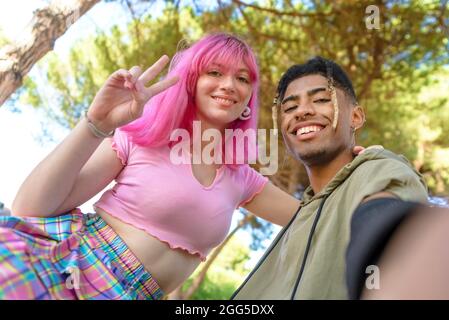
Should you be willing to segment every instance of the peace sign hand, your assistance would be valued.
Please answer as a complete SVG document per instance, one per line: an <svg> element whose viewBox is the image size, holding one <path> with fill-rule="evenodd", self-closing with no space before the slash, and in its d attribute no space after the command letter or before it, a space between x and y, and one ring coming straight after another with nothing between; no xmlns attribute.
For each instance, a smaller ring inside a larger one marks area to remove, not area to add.
<svg viewBox="0 0 449 320"><path fill-rule="evenodd" d="M129 70L121 69L115 72L108 78L103 86L96 95L88 111L88 118L94 123L95 127L104 132L109 132L117 128L133 121L141 116L145 105L149 100L152 97L173 85L178 81L178 77L167 78L148 87L144 85L154 79L163 69L170 60L165 54L154 64L142 73L141 67L135 66Z"/></svg>

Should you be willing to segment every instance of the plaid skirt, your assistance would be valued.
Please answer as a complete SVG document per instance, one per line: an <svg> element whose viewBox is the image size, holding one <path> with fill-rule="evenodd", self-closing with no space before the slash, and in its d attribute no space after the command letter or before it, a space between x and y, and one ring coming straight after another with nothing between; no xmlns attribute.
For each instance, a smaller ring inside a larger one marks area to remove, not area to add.
<svg viewBox="0 0 449 320"><path fill-rule="evenodd" d="M163 293L156 282L122 240L102 218L95 214L84 214L77 208L68 213L60 216L47 218L0 217L0 299L51 299L154 300L163 298Z"/></svg>

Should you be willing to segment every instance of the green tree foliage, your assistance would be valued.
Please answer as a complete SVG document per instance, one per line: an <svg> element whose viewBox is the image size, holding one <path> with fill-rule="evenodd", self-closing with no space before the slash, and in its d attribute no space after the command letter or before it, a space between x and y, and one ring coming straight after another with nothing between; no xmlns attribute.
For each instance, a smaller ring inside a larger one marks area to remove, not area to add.
<svg viewBox="0 0 449 320"><path fill-rule="evenodd" d="M226 247L225 247L209 270L202 284L190 299L197 300L220 299L228 299L243 281L250 270L246 265L249 258L249 248L243 245L241 239L237 236L232 238ZM191 284L201 269L200 268L183 284L183 289L186 290Z"/></svg>

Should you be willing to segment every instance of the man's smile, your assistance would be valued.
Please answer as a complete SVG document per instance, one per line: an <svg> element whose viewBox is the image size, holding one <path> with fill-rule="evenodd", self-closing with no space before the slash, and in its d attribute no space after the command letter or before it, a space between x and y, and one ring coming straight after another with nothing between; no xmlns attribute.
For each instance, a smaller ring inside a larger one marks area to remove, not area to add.
<svg viewBox="0 0 449 320"><path fill-rule="evenodd" d="M297 123L290 132L290 134L295 136L298 140L302 141L307 140L314 138L320 134L320 132L326 128L326 125L322 124L323 123L311 122L300 122L302 123Z"/></svg>

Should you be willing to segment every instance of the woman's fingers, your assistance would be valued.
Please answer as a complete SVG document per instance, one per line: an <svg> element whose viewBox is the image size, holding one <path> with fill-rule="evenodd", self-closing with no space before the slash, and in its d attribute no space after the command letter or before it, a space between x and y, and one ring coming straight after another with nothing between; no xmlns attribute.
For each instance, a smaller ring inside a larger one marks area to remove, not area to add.
<svg viewBox="0 0 449 320"><path fill-rule="evenodd" d="M133 77L133 81L134 79L137 80L139 78L142 73L142 70L140 66L133 66L129 71L129 72Z"/></svg>
<svg viewBox="0 0 449 320"><path fill-rule="evenodd" d="M168 56L164 55L155 63L150 67L139 77L139 81L141 81L144 85L148 82L156 77L163 69L169 61L169 60Z"/></svg>
<svg viewBox="0 0 449 320"><path fill-rule="evenodd" d="M113 79L118 80L124 79L126 80L131 78L132 77L129 71L125 69L120 69L116 71L111 75L112 80Z"/></svg>
<svg viewBox="0 0 449 320"><path fill-rule="evenodd" d="M353 150L354 155L359 155L365 152L365 151L374 149L378 150L382 150L384 149L382 145L373 145L366 148L365 148L362 146L355 146Z"/></svg>
<svg viewBox="0 0 449 320"><path fill-rule="evenodd" d="M176 76L171 78L167 78L158 82L147 88L146 89L147 92L150 97L154 96L172 86L177 83L178 79L180 78Z"/></svg>
<svg viewBox="0 0 449 320"><path fill-rule="evenodd" d="M137 82L139 77L142 73L142 71L140 67L138 66L133 66L129 71L130 77L127 77L124 84L125 88L129 89L131 90L136 89L135 86Z"/></svg>
<svg viewBox="0 0 449 320"><path fill-rule="evenodd" d="M173 85L178 81L178 77L168 78L158 82L147 88L145 84L156 77L163 69L169 61L168 56L164 55L159 60L146 70L143 73L141 68L137 66L132 67L130 70L120 69L113 74L114 78L122 83L123 87L129 90L132 96L132 100L127 109L127 118L131 121L141 116L144 107L150 98Z"/></svg>
<svg viewBox="0 0 449 320"><path fill-rule="evenodd" d="M155 95L175 84L179 79L178 77L174 77L165 79L155 84L148 88L144 87L139 80L136 84L138 90L134 91L131 91L134 100L131 105L129 114L131 119L133 120L141 116L144 107L148 100ZM144 88L139 88L140 85Z"/></svg>
<svg viewBox="0 0 449 320"><path fill-rule="evenodd" d="M365 150L366 149L362 146L355 146L353 149L353 154L356 155L362 154Z"/></svg>

